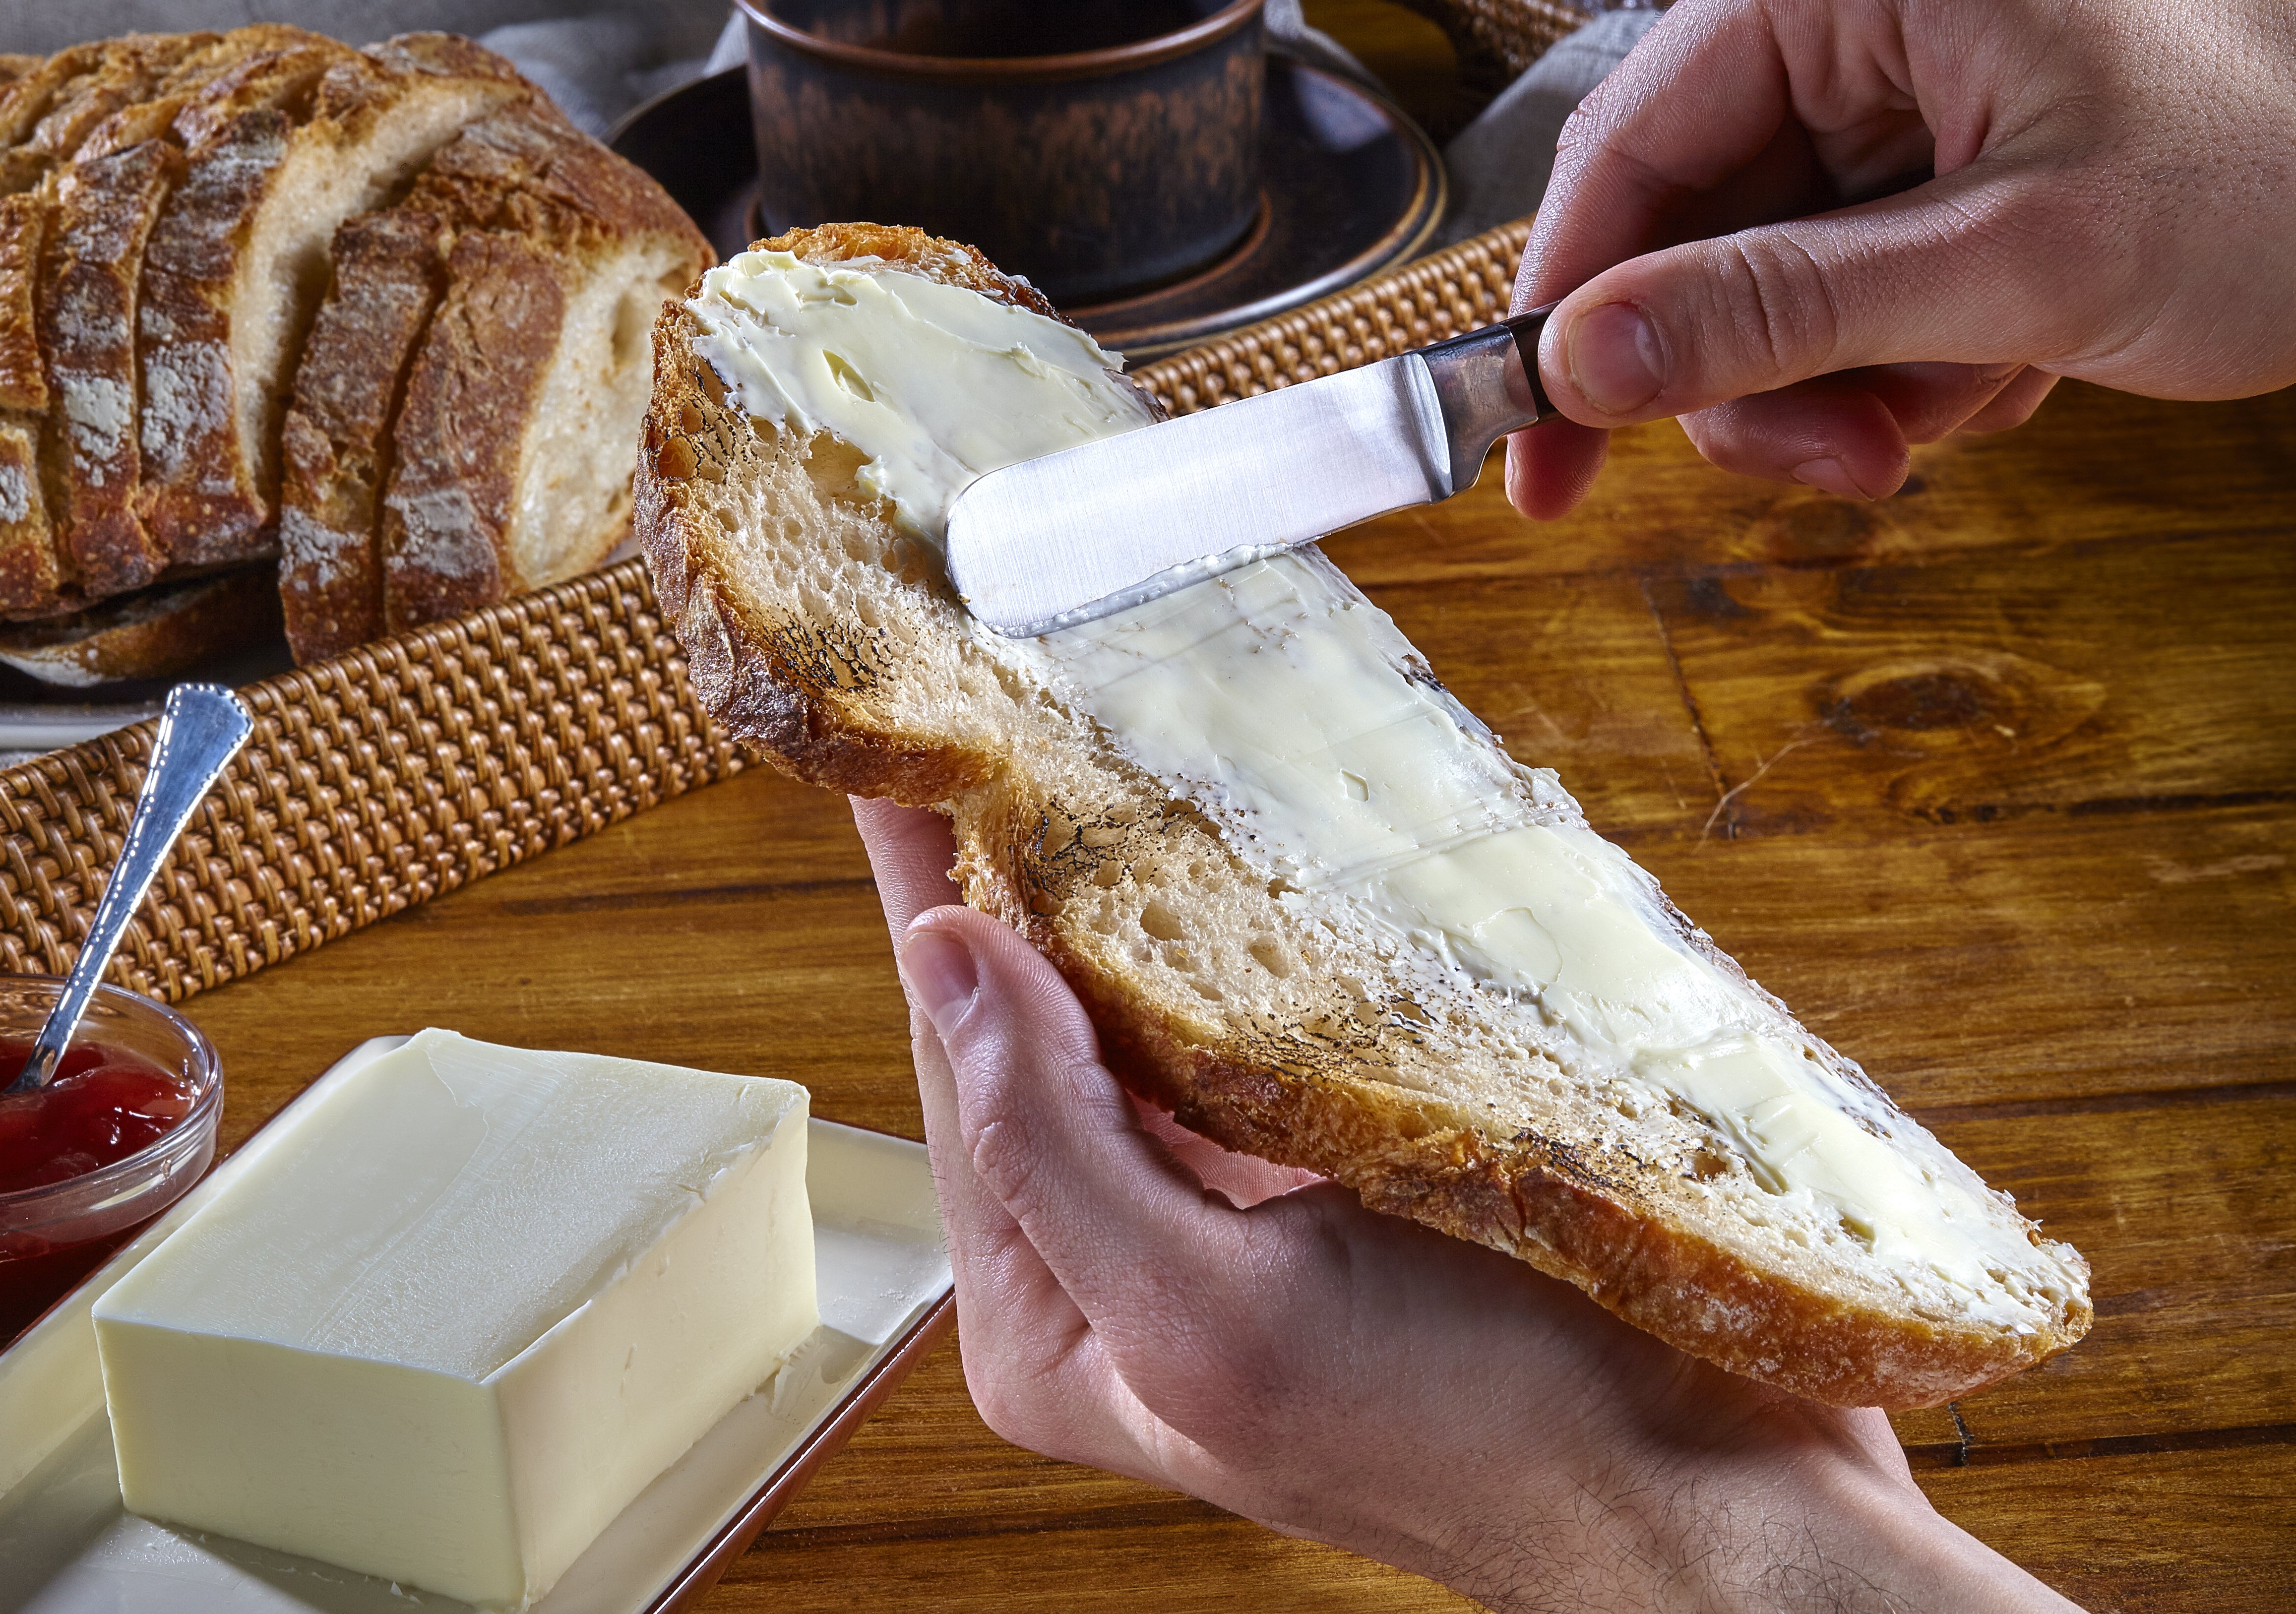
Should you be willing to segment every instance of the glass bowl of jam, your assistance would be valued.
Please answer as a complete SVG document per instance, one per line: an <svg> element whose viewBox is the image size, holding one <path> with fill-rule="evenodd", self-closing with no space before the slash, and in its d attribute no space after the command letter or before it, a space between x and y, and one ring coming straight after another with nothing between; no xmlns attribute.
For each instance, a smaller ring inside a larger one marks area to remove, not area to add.
<svg viewBox="0 0 2296 1614"><path fill-rule="evenodd" d="M0 1097L0 1346L6 1343L197 1182L213 1159L222 1102L222 1070L213 1045L193 1024L162 1004L109 985L98 988L51 1083L35 1094ZM0 1088L15 1079L63 982L53 976L0 976Z"/></svg>

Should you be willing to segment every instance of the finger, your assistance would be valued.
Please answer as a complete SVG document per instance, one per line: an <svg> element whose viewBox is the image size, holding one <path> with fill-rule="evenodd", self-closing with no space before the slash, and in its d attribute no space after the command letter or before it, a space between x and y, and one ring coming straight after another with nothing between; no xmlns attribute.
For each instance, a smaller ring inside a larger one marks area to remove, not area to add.
<svg viewBox="0 0 2296 1614"><path fill-rule="evenodd" d="M1204 1188L1143 1130L1125 1093L1099 1062L1096 1036L1081 1006L1058 972L1018 935L985 916L945 907L919 917L902 943L902 970L948 1053L955 1079L958 1118L972 1169L1026 1234L1069 1295L1121 1356L1128 1348L1182 1356L1223 1305L1223 1284L1251 1265L1241 1212Z"/></svg>
<svg viewBox="0 0 2296 1614"><path fill-rule="evenodd" d="M1979 433L1999 431L2021 425L2029 420L2061 379L2054 373L2029 367L1959 427L1962 432Z"/></svg>
<svg viewBox="0 0 2296 1614"><path fill-rule="evenodd" d="M1513 435L1509 440L1505 470L1505 487L1510 501L1521 513L1536 520L1554 520L1565 515L1585 498L1607 456L1608 433L1558 417Z"/></svg>
<svg viewBox="0 0 2296 1614"><path fill-rule="evenodd" d="M1900 365L1850 372L1734 400L1684 416L1682 423L1700 452L1717 465L1742 474L1802 483L1852 498L1880 498L1897 491L1910 469L1909 445L1936 441L1963 426L2027 372L2020 365Z"/></svg>
<svg viewBox="0 0 2296 1614"><path fill-rule="evenodd" d="M2070 349L2089 321L2082 291L2069 285L2038 237L2054 209L2050 199L2030 195L2034 181L1988 160L1898 195L1854 208L1652 252L1607 270L1564 299L1548 323L1541 344L1541 375L1558 410L1588 425L1609 426L1693 411L1844 370L1913 362L2009 365Z"/></svg>
<svg viewBox="0 0 2296 1614"><path fill-rule="evenodd" d="M863 839L890 932L898 939L919 912L962 902L962 894L948 874L956 853L948 821L932 811L905 807L891 801L855 796L849 799L857 826Z"/></svg>
<svg viewBox="0 0 2296 1614"><path fill-rule="evenodd" d="M1677 7L1658 21L1621 63L1582 102L1564 126L1546 199L1536 217L1518 290L1521 307L1534 307L1561 298L1604 268L1650 249L1663 221L1684 199L1711 191L1760 156L1787 119L1789 86L1766 19L1748 0L1724 0L1719 4Z"/></svg>
<svg viewBox="0 0 2296 1614"><path fill-rule="evenodd" d="M1681 423L1698 451L1712 463L1739 474L1797 482L1852 499L1883 498L1901 487L1911 464L1906 438L1890 410L1873 390L1848 378L1822 378L1778 391L1731 401L1683 416Z"/></svg>
<svg viewBox="0 0 2296 1614"><path fill-rule="evenodd" d="M965 1373L976 1405L1000 1436L1049 1454L1136 1474L1144 1467L1120 1409L1132 1400L1090 1335L1090 1327L997 1197L980 1182L964 1146L954 1077L946 1052L905 979L912 1003L912 1040L929 1155L950 1251ZM889 925L898 940L918 913L960 900L948 873L955 851L949 826L937 813L857 796L850 803L867 851Z"/></svg>
<svg viewBox="0 0 2296 1614"><path fill-rule="evenodd" d="M986 1421L1002 1438L1046 1454L1168 1484L1153 1458L1153 1421L1124 1383L1086 1319L998 1198L979 1180L964 1143L954 1073L931 1023L918 1015L915 1044L920 1094L926 1118L928 1145L952 1262L963 1361L971 1397Z"/></svg>

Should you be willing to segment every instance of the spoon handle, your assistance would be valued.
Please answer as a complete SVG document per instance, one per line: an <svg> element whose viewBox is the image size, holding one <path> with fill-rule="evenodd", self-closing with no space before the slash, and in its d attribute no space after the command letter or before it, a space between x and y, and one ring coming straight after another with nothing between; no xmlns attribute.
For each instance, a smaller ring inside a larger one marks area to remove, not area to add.
<svg viewBox="0 0 2296 1614"><path fill-rule="evenodd" d="M234 694L217 684L185 684L176 686L168 696L146 777L120 853L60 997L43 1025L24 1069L4 1091L11 1094L37 1090L50 1080L122 936L168 854L197 807L251 732L252 717Z"/></svg>

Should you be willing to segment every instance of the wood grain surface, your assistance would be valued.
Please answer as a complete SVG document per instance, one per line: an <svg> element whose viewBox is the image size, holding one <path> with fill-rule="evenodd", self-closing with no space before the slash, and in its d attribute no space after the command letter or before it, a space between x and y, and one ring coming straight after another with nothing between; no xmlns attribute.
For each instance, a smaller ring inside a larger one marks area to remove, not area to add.
<svg viewBox="0 0 2296 1614"><path fill-rule="evenodd" d="M1461 500L1357 529L1328 546L1526 762L1554 766L1587 807L1750 970L2094 1265L2098 1321L2087 1342L2030 1375L1898 1425L1923 1487L1947 1515L2093 1609L2267 1611L2296 1604L2296 700L2288 652L2296 595L2296 394L2207 406L2153 404L2068 383L2022 431L1925 448L1904 494L1868 507L1709 469L1670 423L1623 433L1593 502L1570 522L1534 529L1506 512L1495 471ZM806 1082L818 1114L919 1135L903 1010L865 863L842 801L755 770L191 1004L225 1057L232 1143L362 1037L436 1023L504 1042L615 1052ZM1378 1610L1466 1607L1442 1588L1333 1550L1284 1539L1196 1501L1005 1446L973 1413L953 1341L901 1389L701 1605L711 1610ZM1309 7L1368 53L1426 66L1425 40L1367 1Z"/></svg>

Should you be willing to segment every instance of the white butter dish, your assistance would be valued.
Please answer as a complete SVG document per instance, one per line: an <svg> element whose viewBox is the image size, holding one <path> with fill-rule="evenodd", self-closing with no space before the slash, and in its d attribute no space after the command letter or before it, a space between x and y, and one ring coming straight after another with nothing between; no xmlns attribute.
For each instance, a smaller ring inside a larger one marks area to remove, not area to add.
<svg viewBox="0 0 2296 1614"><path fill-rule="evenodd" d="M663 1614L701 1592L955 1321L949 1268L923 1148L914 1143L816 1119L808 1124L807 1188L812 1201L821 1325L763 1389L739 1404L612 1520L534 1610L534 1614ZM360 1046L285 1108L175 1209L88 1279L0 1358L0 1613L312 1611L461 1610L464 1604L223 1536L157 1524L123 1512L90 1311L95 1300L188 1217L283 1145L359 1065L406 1041L383 1037Z"/></svg>

